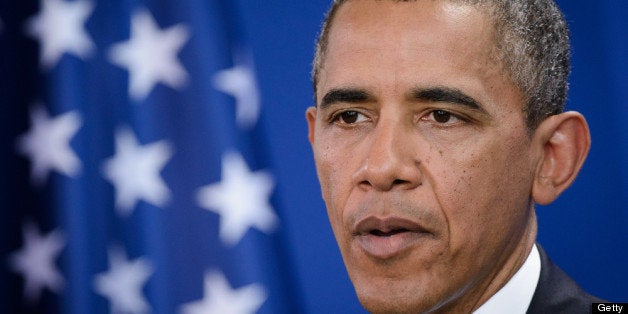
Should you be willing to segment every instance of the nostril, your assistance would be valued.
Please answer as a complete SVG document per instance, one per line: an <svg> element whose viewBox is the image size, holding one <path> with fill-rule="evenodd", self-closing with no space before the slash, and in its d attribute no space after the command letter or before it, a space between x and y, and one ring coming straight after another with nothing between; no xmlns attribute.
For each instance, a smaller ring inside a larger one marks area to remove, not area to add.
<svg viewBox="0 0 628 314"><path fill-rule="evenodd" d="M375 162L373 158L367 159L363 165L353 174L352 181L359 188L364 191L372 189L380 191L388 191L392 189L409 190L421 185L421 168L410 166L409 162L399 162L394 160L389 162Z"/></svg>
<svg viewBox="0 0 628 314"><path fill-rule="evenodd" d="M403 185L409 183L408 181L399 179L397 179L393 181L393 185Z"/></svg>
<svg viewBox="0 0 628 314"><path fill-rule="evenodd" d="M370 187L372 186L370 182L367 180L362 180L364 181L360 181L359 184L361 186L366 187Z"/></svg>

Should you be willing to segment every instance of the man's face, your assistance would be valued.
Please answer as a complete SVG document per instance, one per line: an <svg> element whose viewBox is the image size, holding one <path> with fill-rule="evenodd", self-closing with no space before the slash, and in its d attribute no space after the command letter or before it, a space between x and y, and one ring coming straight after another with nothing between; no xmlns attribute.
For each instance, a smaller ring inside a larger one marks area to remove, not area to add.
<svg viewBox="0 0 628 314"><path fill-rule="evenodd" d="M328 50L317 83L317 108L308 108L309 137L312 144L319 178L330 221L349 274L361 303L371 312L415 312L433 310L469 312L483 302L512 276L512 269L520 266L534 242L536 227L530 196L535 164L524 120L522 94L504 74L499 63L493 57L493 28L487 15L473 7L441 1L421 1L402 3L391 1L349 1L339 9L330 33Z"/></svg>

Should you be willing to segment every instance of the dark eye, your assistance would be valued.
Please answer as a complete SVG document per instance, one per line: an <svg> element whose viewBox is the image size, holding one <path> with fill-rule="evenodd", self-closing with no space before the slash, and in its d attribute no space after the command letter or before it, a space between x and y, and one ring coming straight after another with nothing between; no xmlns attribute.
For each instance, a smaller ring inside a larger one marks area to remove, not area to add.
<svg viewBox="0 0 628 314"><path fill-rule="evenodd" d="M447 111L443 110L434 110L428 115L427 119L432 120L440 124L450 124L458 122L460 119L455 115Z"/></svg>
<svg viewBox="0 0 628 314"><path fill-rule="evenodd" d="M345 111L336 115L334 118L335 121L338 121L344 124L353 124L367 120L366 119L366 117L362 114L356 111Z"/></svg>
<svg viewBox="0 0 628 314"><path fill-rule="evenodd" d="M441 123L445 123L449 121L451 117L451 113L441 110L437 110L433 112L433 116L435 121Z"/></svg>

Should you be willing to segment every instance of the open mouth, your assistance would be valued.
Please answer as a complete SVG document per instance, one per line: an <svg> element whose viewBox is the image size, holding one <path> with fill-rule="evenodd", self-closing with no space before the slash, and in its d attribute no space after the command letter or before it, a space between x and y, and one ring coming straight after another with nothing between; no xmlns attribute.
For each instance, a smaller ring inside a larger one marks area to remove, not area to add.
<svg viewBox="0 0 628 314"><path fill-rule="evenodd" d="M369 232L369 234L380 237L387 237L394 236L394 235L406 232L410 232L410 230L403 228L397 228L399 229L395 229L388 231L384 231L376 229L373 230Z"/></svg>
<svg viewBox="0 0 628 314"><path fill-rule="evenodd" d="M419 224L411 220L397 217L390 217L382 218L371 216L358 222L353 230L353 234L359 249L367 255L377 259L387 259L399 256L408 251L416 244L427 237L431 237L432 234L425 229Z"/></svg>
<svg viewBox="0 0 628 314"><path fill-rule="evenodd" d="M389 217L381 218L373 216L370 216L357 222L353 229L353 235L369 235L385 237L392 236L402 233L408 232L423 233L427 232L420 224L408 219L397 217Z"/></svg>

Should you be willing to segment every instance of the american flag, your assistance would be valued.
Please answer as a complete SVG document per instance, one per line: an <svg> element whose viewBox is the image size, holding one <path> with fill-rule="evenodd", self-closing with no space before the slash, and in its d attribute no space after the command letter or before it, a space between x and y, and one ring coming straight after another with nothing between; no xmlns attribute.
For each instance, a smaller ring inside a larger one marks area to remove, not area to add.
<svg viewBox="0 0 628 314"><path fill-rule="evenodd" d="M16 156L11 176L28 166L27 191L13 189L20 201L6 204L10 210L3 214L20 232L11 235L3 280L13 283L1 289L15 299L4 301L0 310L11 313L37 312L88 313L293 313L300 311L281 240L281 211L274 200L276 180L265 150L265 138L258 125L263 109L253 55L241 35L230 1L204 0L155 1L38 0L3 3L0 30L3 72L12 74L12 83L3 84L4 108L21 108L21 116L3 117L3 121L17 126L21 117L25 122L17 138L2 138L13 146L6 150Z"/></svg>
<svg viewBox="0 0 628 314"><path fill-rule="evenodd" d="M363 313L345 270L326 217L307 141L303 111L313 102L308 74L314 39L330 1L168 0L0 0L0 313L233 313ZM591 125L593 149L577 181L553 206L539 208L540 241L552 258L589 291L611 301L626 300L627 248L626 173L627 95L626 82L628 46L625 42L627 1L559 1L572 30L573 70L568 107L583 112Z"/></svg>

